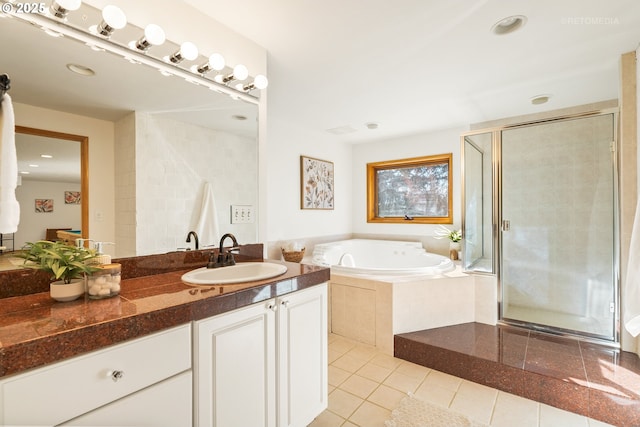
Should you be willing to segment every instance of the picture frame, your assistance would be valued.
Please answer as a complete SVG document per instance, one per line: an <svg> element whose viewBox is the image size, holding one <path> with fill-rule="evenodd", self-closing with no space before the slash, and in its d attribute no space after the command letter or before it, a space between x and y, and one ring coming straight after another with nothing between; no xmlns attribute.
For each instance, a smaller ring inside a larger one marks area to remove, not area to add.
<svg viewBox="0 0 640 427"><path fill-rule="evenodd" d="M305 156L300 156L300 169L301 209L334 210L334 166L333 162Z"/></svg>
<svg viewBox="0 0 640 427"><path fill-rule="evenodd" d="M53 212L54 204L54 200L52 199L35 199L35 212L38 213L49 213Z"/></svg>
<svg viewBox="0 0 640 427"><path fill-rule="evenodd" d="M65 204L81 204L81 192L79 191L64 191L64 196Z"/></svg>
<svg viewBox="0 0 640 427"><path fill-rule="evenodd" d="M453 223L453 216L452 153L371 163L367 163L367 222L374 223L396 223L449 224Z"/></svg>

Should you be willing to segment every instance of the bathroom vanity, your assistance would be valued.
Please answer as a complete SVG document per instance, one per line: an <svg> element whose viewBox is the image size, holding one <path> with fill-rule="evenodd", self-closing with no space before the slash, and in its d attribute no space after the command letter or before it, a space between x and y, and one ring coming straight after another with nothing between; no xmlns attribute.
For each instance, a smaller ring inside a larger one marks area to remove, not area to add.
<svg viewBox="0 0 640 427"><path fill-rule="evenodd" d="M284 275L266 280L220 286L191 286L179 280L184 270L124 279L120 296L102 300L84 300L56 304L43 292L0 299L3 309L0 325L0 425L49 425L80 426L84 425L189 426L305 426L327 407L327 284L330 270L319 267L284 262L288 269Z"/></svg>

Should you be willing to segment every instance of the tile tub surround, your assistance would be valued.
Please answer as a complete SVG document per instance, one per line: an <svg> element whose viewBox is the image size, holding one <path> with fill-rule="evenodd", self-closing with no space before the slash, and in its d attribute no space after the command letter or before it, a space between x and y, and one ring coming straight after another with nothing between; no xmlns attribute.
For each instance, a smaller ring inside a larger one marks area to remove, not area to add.
<svg viewBox="0 0 640 427"><path fill-rule="evenodd" d="M579 340L502 326L493 326L476 323L463 324L402 334L395 337L395 356L399 358L507 392L618 426L640 426L640 359L634 354Z"/></svg>
<svg viewBox="0 0 640 427"><path fill-rule="evenodd" d="M458 264L455 271L436 276L405 275L401 276L349 275L331 274L330 299L330 325L332 333L366 344L372 345L382 352L392 355L394 350L394 334L476 321L493 324L497 321L495 317L496 286L492 280L462 273Z"/></svg>
<svg viewBox="0 0 640 427"><path fill-rule="evenodd" d="M192 286L181 282L181 274L203 264L164 273L123 279L120 296L101 300L83 299L65 303L59 303L52 300L47 291L0 299L1 312L0 321L0 377L13 374L145 335L171 327L212 316L329 281L329 268L278 261L271 261L286 265L288 270L284 275L266 280L220 286ZM136 260L147 272L152 269L145 266L149 257L140 257Z"/></svg>

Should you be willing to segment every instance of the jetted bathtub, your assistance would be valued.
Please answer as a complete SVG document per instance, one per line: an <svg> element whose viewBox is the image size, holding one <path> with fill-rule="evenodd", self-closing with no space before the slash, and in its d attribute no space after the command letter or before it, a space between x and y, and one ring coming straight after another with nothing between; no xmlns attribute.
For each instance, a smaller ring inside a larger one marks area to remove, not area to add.
<svg viewBox="0 0 640 427"><path fill-rule="evenodd" d="M420 242L395 241L361 239L352 239L315 245L311 262L316 265L330 267L333 274L362 275L440 275L455 270L455 265L449 258L425 251Z"/></svg>

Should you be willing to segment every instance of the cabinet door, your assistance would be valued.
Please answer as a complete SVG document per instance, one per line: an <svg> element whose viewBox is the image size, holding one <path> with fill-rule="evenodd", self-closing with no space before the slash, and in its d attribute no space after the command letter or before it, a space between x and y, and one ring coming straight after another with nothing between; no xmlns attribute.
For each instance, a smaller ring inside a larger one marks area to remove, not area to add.
<svg viewBox="0 0 640 427"><path fill-rule="evenodd" d="M328 396L327 365L327 283L278 298L278 321L277 325L278 343L278 427L293 427L306 426L326 408Z"/></svg>
<svg viewBox="0 0 640 427"><path fill-rule="evenodd" d="M152 386L88 413L61 425L66 427L77 426L113 427L119 426L154 427L188 427L192 425L192 372L190 370Z"/></svg>
<svg viewBox="0 0 640 427"><path fill-rule="evenodd" d="M195 323L195 352L196 358L194 362L195 404L195 425L205 427L275 427L276 416L275 405L275 299L201 321Z"/></svg>

